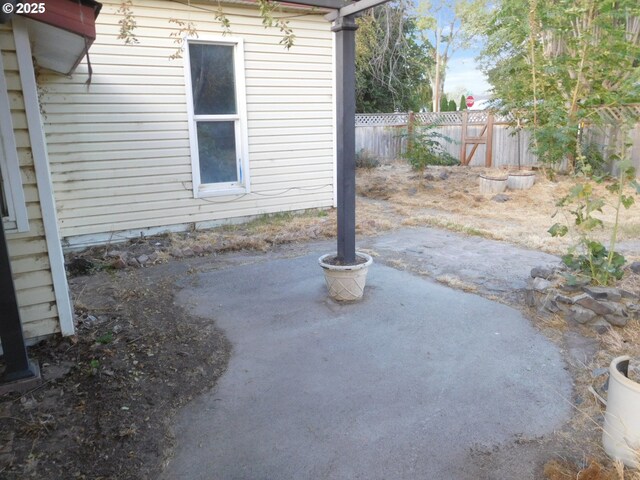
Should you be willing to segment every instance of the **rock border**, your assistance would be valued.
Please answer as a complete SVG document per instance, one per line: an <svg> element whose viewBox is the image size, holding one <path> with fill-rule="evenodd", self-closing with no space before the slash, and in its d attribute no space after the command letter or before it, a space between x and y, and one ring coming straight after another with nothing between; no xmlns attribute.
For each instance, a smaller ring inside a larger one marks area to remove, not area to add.
<svg viewBox="0 0 640 480"><path fill-rule="evenodd" d="M638 319L640 315L640 297L636 294L620 288L588 285L565 285L563 273L567 270L565 266L556 267L536 267L531 270L531 277L528 281L525 291L525 300L527 305L535 308L542 314L561 314L569 321L584 325L624 327L632 319Z"/></svg>

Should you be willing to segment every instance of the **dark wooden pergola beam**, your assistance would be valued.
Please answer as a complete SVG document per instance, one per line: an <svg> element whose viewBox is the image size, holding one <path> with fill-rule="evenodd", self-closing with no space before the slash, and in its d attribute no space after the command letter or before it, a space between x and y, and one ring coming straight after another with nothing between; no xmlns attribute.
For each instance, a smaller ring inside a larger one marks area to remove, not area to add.
<svg viewBox="0 0 640 480"><path fill-rule="evenodd" d="M357 13L385 3L389 0L362 0L350 3L333 0L287 0L288 3L334 9L329 14L325 15L325 19L334 23L332 30L336 35L336 110L337 136L336 140L337 196L337 259L341 264L354 265L356 260L355 239L355 226L356 222L355 207L355 101L355 33L358 28L355 19Z"/></svg>

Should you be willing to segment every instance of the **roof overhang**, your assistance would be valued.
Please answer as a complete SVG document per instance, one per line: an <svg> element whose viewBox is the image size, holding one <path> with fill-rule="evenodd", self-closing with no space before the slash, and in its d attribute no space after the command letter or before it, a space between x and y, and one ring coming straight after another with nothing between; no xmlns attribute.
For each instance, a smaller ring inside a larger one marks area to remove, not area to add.
<svg viewBox="0 0 640 480"><path fill-rule="evenodd" d="M28 19L26 23L32 45L32 54L40 67L64 74L71 74L83 58L96 38L95 21L103 5L93 0L46 0L44 12L23 13L22 16Z"/></svg>

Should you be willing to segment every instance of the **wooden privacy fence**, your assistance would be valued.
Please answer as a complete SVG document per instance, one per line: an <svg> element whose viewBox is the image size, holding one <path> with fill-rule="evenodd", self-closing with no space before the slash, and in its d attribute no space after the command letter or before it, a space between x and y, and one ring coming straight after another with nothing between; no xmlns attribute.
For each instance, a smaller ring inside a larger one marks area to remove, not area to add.
<svg viewBox="0 0 640 480"><path fill-rule="evenodd" d="M496 115L487 110L452 112L356 114L356 151L365 150L377 156L384 161L391 161L401 157L406 150L408 142L407 132L413 129L418 129L434 124L433 131L450 138L452 142L440 141L445 150L454 157L460 159L462 165L503 167L510 166L530 166L537 165L538 159L530 150L531 135L529 131L515 128L510 118ZM603 109L600 114L605 122L604 126L593 125L585 127L585 138L598 145L603 153L614 144L620 145L626 140L618 135L615 123L620 116L621 109ZM632 146L629 151L634 165L640 171L640 122L631 132ZM640 106L627 107L635 113L640 113Z"/></svg>

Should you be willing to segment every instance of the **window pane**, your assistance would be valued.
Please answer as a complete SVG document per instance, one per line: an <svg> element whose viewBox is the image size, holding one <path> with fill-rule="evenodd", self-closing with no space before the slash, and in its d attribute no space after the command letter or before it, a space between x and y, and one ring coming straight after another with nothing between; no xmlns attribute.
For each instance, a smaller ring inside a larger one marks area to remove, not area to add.
<svg viewBox="0 0 640 480"><path fill-rule="evenodd" d="M233 121L225 121L223 122L197 122L197 130L201 183L204 184L228 182L237 182L237 161L235 137L235 126Z"/></svg>
<svg viewBox="0 0 640 480"><path fill-rule="evenodd" d="M234 69L234 46L210 45L191 43L189 49L194 110L196 115L207 114L237 114L236 103Z"/></svg>

